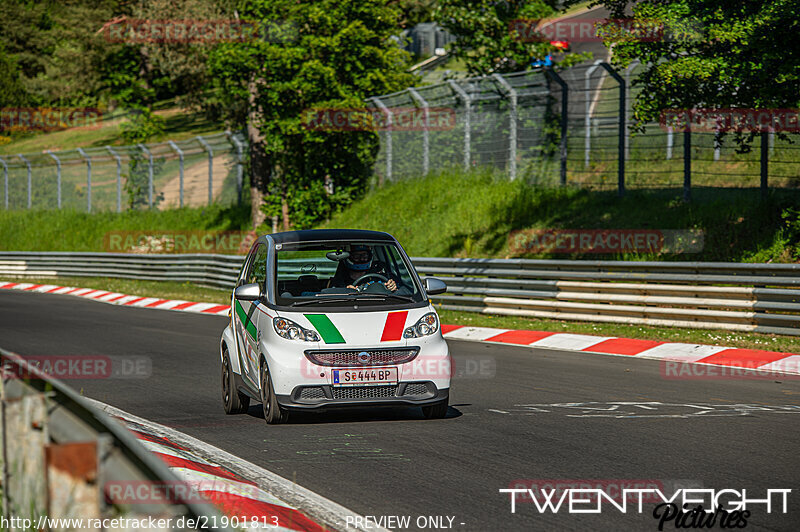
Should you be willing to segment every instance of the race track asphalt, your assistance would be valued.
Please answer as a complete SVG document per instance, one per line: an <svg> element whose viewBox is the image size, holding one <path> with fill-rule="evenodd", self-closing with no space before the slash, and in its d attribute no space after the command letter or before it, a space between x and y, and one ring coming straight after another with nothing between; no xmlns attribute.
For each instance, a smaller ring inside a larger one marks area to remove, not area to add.
<svg viewBox="0 0 800 532"><path fill-rule="evenodd" d="M796 530L800 517L800 455L800 383L796 380L666 380L657 361L454 341L449 343L457 365L468 373L454 380L448 419L425 421L417 409L394 408L389 410L296 415L287 426L266 426L255 404L247 415L225 416L221 408L217 346L226 318L156 310L118 307L66 296L3 291L0 295L0 346L24 355L55 355L149 357L153 373L143 378L103 378L66 381L85 395L199 438L294 481L363 515L382 516L431 516L452 516L455 530L657 530L652 504L645 504L643 513L623 513L607 505L600 514L539 513L531 503L520 502L512 515L508 495L497 492L521 479L540 486L552 480L654 484L670 494L674 486L748 490L750 497L763 496L766 489L791 488L787 514L754 506L746 528L754 530Z"/></svg>

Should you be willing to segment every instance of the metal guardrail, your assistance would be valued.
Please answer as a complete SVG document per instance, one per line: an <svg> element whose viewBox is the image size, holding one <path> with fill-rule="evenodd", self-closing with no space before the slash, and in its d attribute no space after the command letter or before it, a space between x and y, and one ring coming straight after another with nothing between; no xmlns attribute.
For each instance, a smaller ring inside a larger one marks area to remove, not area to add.
<svg viewBox="0 0 800 532"><path fill-rule="evenodd" d="M141 485L158 487L178 485L180 481L161 461L142 446L126 428L89 404L70 388L42 373L17 354L0 349L0 361L3 370L0 388L0 421L2 477L2 514L13 530L35 529L43 515L51 519L80 519L86 520L123 518L129 520L166 519L171 519L171 528L179 527L181 517L195 522L222 523L222 517L213 506L166 497L162 501L154 497L133 504L129 501L107 501L105 488L111 483L136 486ZM69 529L69 525L44 525L50 529ZM32 519L32 524L24 525L20 519Z"/></svg>
<svg viewBox="0 0 800 532"><path fill-rule="evenodd" d="M446 309L541 318L727 330L800 336L800 264L759 264L737 263L592 261L505 259L463 259L418 257L411 259L420 275L438 276L448 284L448 293L432 298ZM235 282L243 257L224 255L151 255L61 252L0 252L0 275L29 276L115 277L148 280L191 282L228 289ZM330 269L318 264L318 273L327 275Z"/></svg>

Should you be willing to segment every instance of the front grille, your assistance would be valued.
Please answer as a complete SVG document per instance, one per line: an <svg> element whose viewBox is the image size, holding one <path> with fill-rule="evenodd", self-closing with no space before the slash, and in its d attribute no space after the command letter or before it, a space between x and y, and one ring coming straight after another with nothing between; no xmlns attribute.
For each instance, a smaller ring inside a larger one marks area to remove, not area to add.
<svg viewBox="0 0 800 532"><path fill-rule="evenodd" d="M356 387L345 387L341 388L337 387L332 389L333 399L351 399L374 398L383 398L394 397L398 386L358 386Z"/></svg>
<svg viewBox="0 0 800 532"><path fill-rule="evenodd" d="M425 383L409 383L406 387L403 395L424 395L428 393L427 387Z"/></svg>
<svg viewBox="0 0 800 532"><path fill-rule="evenodd" d="M418 347L406 348L369 349L361 350L329 350L319 351L309 350L305 352L306 357L314 364L324 366L380 366L400 364L409 362L417 356L419 349Z"/></svg>
<svg viewBox="0 0 800 532"><path fill-rule="evenodd" d="M322 387L306 387L301 390L300 395L299 394L300 399L321 399L325 398L325 394Z"/></svg>

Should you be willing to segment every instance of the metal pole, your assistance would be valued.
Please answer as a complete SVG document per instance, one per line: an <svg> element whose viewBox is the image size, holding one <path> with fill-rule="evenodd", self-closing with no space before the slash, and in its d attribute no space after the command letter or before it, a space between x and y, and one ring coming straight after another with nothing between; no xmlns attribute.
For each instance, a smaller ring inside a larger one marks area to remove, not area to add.
<svg viewBox="0 0 800 532"><path fill-rule="evenodd" d="M585 167L588 168L590 164L591 136L591 77L596 70L600 67L602 60L598 60L585 72L585 92L586 96L585 105ZM600 89L598 86L598 92Z"/></svg>
<svg viewBox="0 0 800 532"><path fill-rule="evenodd" d="M684 133L684 175L683 196L683 200L688 203L691 199L691 134L690 123L687 123Z"/></svg>
<svg viewBox="0 0 800 532"><path fill-rule="evenodd" d="M8 165L4 159L0 158L0 164L2 164L4 169L4 205L6 210L8 210L9 203L8 180Z"/></svg>
<svg viewBox="0 0 800 532"><path fill-rule="evenodd" d="M461 99L465 107L464 140L464 170L468 171L470 166L471 158L471 97L453 80L449 80L448 83L452 89Z"/></svg>
<svg viewBox="0 0 800 532"><path fill-rule="evenodd" d="M29 160L25 158L22 154L17 154L17 157L21 159L26 165L27 169L27 207L29 210L32 206L32 186L31 165Z"/></svg>
<svg viewBox="0 0 800 532"><path fill-rule="evenodd" d="M511 181L516 179L517 167L517 93L505 79L500 74L496 73L492 76L508 94L510 103L509 116L510 127L509 134L509 173Z"/></svg>
<svg viewBox="0 0 800 532"><path fill-rule="evenodd" d="M57 205L60 210L62 206L61 181L61 176L62 178L61 169L61 163L58 157L50 150L46 150L45 152L56 161L57 169Z"/></svg>
<svg viewBox="0 0 800 532"><path fill-rule="evenodd" d="M619 108L618 112L619 116L618 155L618 196L624 196L625 192L625 164L626 126L625 122L626 102L626 84L624 79L607 63L604 62L599 64L619 83Z"/></svg>
<svg viewBox="0 0 800 532"><path fill-rule="evenodd" d="M148 178L148 207L151 208L153 207L153 158L152 154L147 147L143 144L136 145L147 155L149 161Z"/></svg>
<svg viewBox="0 0 800 532"><path fill-rule="evenodd" d="M423 175L427 175L429 171L429 105L421 95L413 88L409 88L408 90L414 100L422 107L425 119L425 122L423 132Z"/></svg>
<svg viewBox="0 0 800 532"><path fill-rule="evenodd" d="M762 200L766 199L768 191L768 171L769 149L769 132L764 131L760 133L761 149L760 167L761 179L760 188Z"/></svg>
<svg viewBox="0 0 800 532"><path fill-rule="evenodd" d="M179 160L179 206L182 208L184 205L184 152L171 140L169 140L168 143L174 151L178 154Z"/></svg>
<svg viewBox="0 0 800 532"><path fill-rule="evenodd" d="M717 125L714 135L714 149L713 160L717 162L720 158L721 152L720 139L720 135L719 126Z"/></svg>
<svg viewBox="0 0 800 532"><path fill-rule="evenodd" d="M667 130L667 142L666 159L668 160L672 158L673 154L673 142L674 144L673 127L668 125Z"/></svg>
<svg viewBox="0 0 800 532"><path fill-rule="evenodd" d="M629 129L631 109L630 85L630 76L632 71L635 67L640 65L640 61L634 60L627 68L625 72L625 76L626 86L625 84L626 96L625 121L625 159L628 160L630 156L630 151L629 147L630 139Z"/></svg>
<svg viewBox="0 0 800 532"><path fill-rule="evenodd" d="M243 179L243 158L244 146L242 142L238 137L238 134L234 134L229 131L226 131L226 135L236 148L237 152L237 203L241 204L242 199Z"/></svg>
<svg viewBox="0 0 800 532"><path fill-rule="evenodd" d="M121 159L117 152L116 152L109 146L105 147L116 160L117 178L116 180L117 184L117 213L121 212Z"/></svg>
<svg viewBox="0 0 800 532"><path fill-rule="evenodd" d="M211 147L201 136L195 137L198 141L208 153L208 203L210 206L213 202L213 151Z"/></svg>
<svg viewBox="0 0 800 532"><path fill-rule="evenodd" d="M377 96L369 99L374 102L379 109L385 114L387 118L385 138L386 154L386 179L391 182L392 178L392 133L393 113ZM383 185L382 180L378 185Z"/></svg>
<svg viewBox="0 0 800 532"><path fill-rule="evenodd" d="M91 159L85 152L82 148L78 148L77 150L80 155L86 159L87 165L87 212L91 213L92 202L91 201L92 192L91 187L91 182L92 164Z"/></svg>
<svg viewBox="0 0 800 532"><path fill-rule="evenodd" d="M561 111L561 125L560 154L560 186L566 186L567 180L567 146L568 124L568 112L569 90L568 84L551 68L547 68L545 72L549 75L560 85L562 94Z"/></svg>

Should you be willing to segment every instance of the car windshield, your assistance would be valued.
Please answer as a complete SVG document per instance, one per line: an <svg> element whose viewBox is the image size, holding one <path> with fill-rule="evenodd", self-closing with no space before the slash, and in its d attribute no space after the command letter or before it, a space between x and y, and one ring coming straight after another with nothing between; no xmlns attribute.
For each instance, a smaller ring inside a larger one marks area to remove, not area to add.
<svg viewBox="0 0 800 532"><path fill-rule="evenodd" d="M275 275L276 303L280 306L298 307L365 306L401 306L424 301L422 292L397 246L393 243L350 242L303 242L276 245L276 262Z"/></svg>

